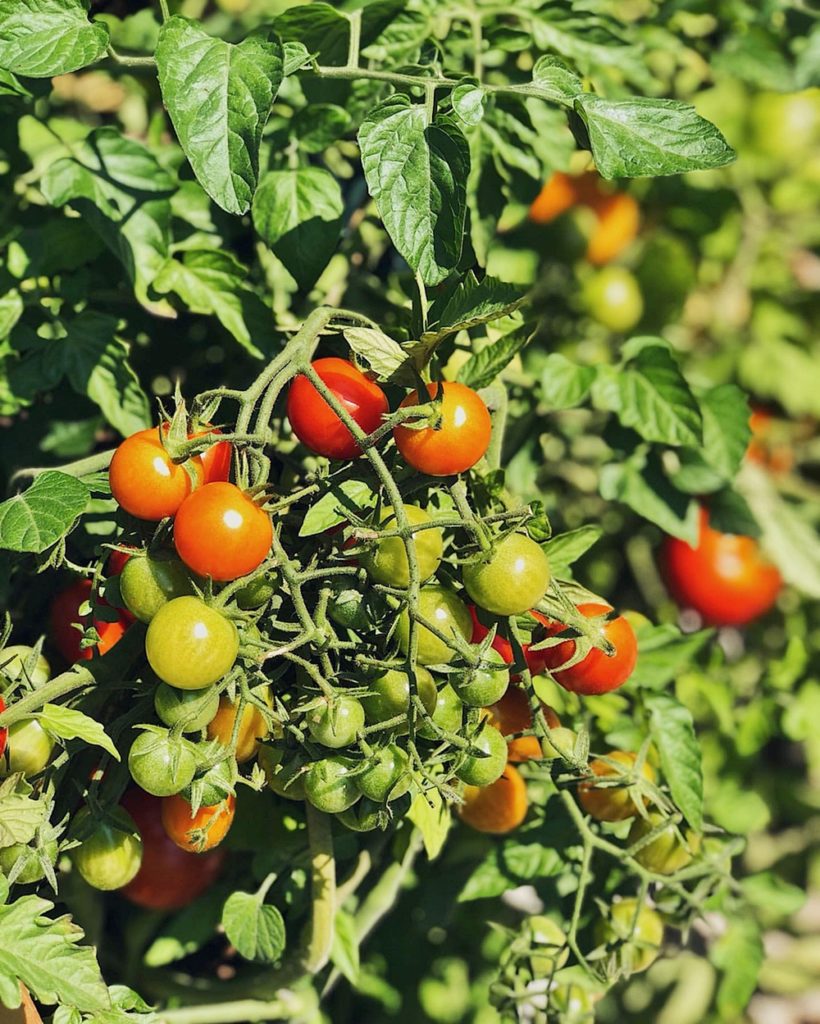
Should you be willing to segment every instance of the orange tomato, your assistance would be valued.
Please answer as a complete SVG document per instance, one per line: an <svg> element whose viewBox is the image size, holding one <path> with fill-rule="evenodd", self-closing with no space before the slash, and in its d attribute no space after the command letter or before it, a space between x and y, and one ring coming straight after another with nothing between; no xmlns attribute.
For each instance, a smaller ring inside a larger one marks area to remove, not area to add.
<svg viewBox="0 0 820 1024"><path fill-rule="evenodd" d="M519 687L511 685L499 701L489 707L491 724L506 736L533 729L533 717L528 697L525 691ZM518 763L530 760L539 760L543 758L540 740L535 736L518 736L508 741L508 761ZM560 728L560 720L552 708L542 703L542 709L550 729Z"/></svg>
<svg viewBox="0 0 820 1024"><path fill-rule="evenodd" d="M162 446L157 429L153 428L135 433L121 443L114 453L109 469L109 480L113 496L119 505L133 516L150 521L157 521L175 514L184 500L194 488L203 482L204 472L201 460L197 457L187 460L187 465L175 464Z"/></svg>
<svg viewBox="0 0 820 1024"><path fill-rule="evenodd" d="M640 811L633 799L628 786L615 786L597 787L594 779L582 781L578 787L579 800L586 813L597 820L611 822L620 821L636 815ZM636 760L636 754L629 752L617 750L607 754L605 759L595 759L588 764L595 778L604 778L626 772L634 767ZM655 782L655 773L650 764L645 760L640 773L650 782ZM612 761L623 766L622 770L611 764Z"/></svg>
<svg viewBox="0 0 820 1024"><path fill-rule="evenodd" d="M632 196L627 193L614 193L602 197L593 208L597 216L597 222L588 243L587 258L593 264L599 266L609 263L619 255L637 236L640 220L639 208Z"/></svg>
<svg viewBox="0 0 820 1024"><path fill-rule="evenodd" d="M244 763L256 755L259 741L265 738L269 733L268 725L262 713L253 705L246 703L243 709L238 732L235 755L238 763ZM226 747L230 743L236 718L236 706L226 697L221 697L219 705L219 710L207 727L208 739L215 739Z"/></svg>
<svg viewBox="0 0 820 1024"><path fill-rule="evenodd" d="M547 224L568 210L578 202L578 195L576 184L577 179L563 172L557 171L551 176L529 208L529 217L531 221L540 224Z"/></svg>
<svg viewBox="0 0 820 1024"><path fill-rule="evenodd" d="M194 816L190 804L181 794L162 798L161 814L162 824L168 837L181 849L193 853L202 853L217 846L223 841L233 822L235 810L235 798L232 794L216 805L201 807Z"/></svg>
<svg viewBox="0 0 820 1024"><path fill-rule="evenodd" d="M457 810L462 821L479 832L498 835L509 833L522 824L527 814L528 800L525 783L516 768L507 764L502 774L495 782L483 787L465 786L463 796L464 802Z"/></svg>
<svg viewBox="0 0 820 1024"><path fill-rule="evenodd" d="M488 409L478 394L472 389L458 382L431 382L427 387L429 397L436 398L441 387L440 424L418 430L398 425L393 432L394 440L405 461L414 468L431 476L448 476L466 471L476 464L486 452L489 445L492 425ZM403 400L400 407L419 405L418 393L414 391Z"/></svg>

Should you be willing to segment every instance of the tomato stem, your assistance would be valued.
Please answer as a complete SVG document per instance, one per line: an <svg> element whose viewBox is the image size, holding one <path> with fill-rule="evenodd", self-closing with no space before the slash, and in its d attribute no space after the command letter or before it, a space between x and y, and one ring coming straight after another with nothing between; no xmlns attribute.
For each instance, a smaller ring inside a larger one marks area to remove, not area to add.
<svg viewBox="0 0 820 1024"><path fill-rule="evenodd" d="M335 865L330 818L307 802L306 811L308 838L311 860L312 882L312 923L310 936L307 947L302 957L303 966L311 975L319 972L328 963L335 933L336 900Z"/></svg>

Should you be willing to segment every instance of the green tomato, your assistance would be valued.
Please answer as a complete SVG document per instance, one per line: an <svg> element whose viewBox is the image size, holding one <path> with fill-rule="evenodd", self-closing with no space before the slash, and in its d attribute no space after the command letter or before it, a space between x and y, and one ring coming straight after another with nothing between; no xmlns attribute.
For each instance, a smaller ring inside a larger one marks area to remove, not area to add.
<svg viewBox="0 0 820 1024"><path fill-rule="evenodd" d="M363 796L380 804L398 799L408 791L412 781L409 755L394 742L377 751L369 767L356 776L357 784Z"/></svg>
<svg viewBox="0 0 820 1024"><path fill-rule="evenodd" d="M637 973L645 970L658 958L664 937L664 925L661 916L653 909L633 898L619 900L611 905L608 919L597 921L595 935L597 943L616 947L619 964L626 973Z"/></svg>
<svg viewBox="0 0 820 1024"><path fill-rule="evenodd" d="M752 98L750 117L755 144L759 152L792 163L800 163L815 150L820 137L820 90L813 88L800 92L790 93L761 92Z"/></svg>
<svg viewBox="0 0 820 1024"><path fill-rule="evenodd" d="M408 674L391 668L369 684L370 694L362 699L365 710L367 721L373 724L384 722L408 713L410 705L410 684ZM420 699L428 714L432 714L436 705L437 695L436 685L430 672L422 666L418 666L415 673L416 690ZM407 726L403 725L396 728L397 733L407 733Z"/></svg>
<svg viewBox="0 0 820 1024"><path fill-rule="evenodd" d="M577 740L577 734L571 729L559 726L550 730L548 737L543 740L541 745L544 760L554 760L559 757L568 760L572 758Z"/></svg>
<svg viewBox="0 0 820 1024"><path fill-rule="evenodd" d="M469 669L462 675L454 677L452 686L463 704L476 707L486 707L497 702L505 693L509 684L509 669L504 659L497 650L490 648L484 655L482 663L476 668Z"/></svg>
<svg viewBox="0 0 820 1024"><path fill-rule="evenodd" d="M352 744L364 726L365 720L364 708L358 699L348 696L338 696L332 702L327 700L308 714L308 729L311 736L316 742L333 749L338 749Z"/></svg>
<svg viewBox="0 0 820 1024"><path fill-rule="evenodd" d="M148 730L141 733L133 742L128 758L129 771L136 784L145 791L155 796L168 796L177 794L189 786L195 776L196 760L193 745L187 740L172 737L166 730Z"/></svg>
<svg viewBox="0 0 820 1024"><path fill-rule="evenodd" d="M555 972L565 965L569 957L566 934L557 922L545 915L536 915L528 919L527 926L530 933L532 948L530 959L531 970L535 978L551 977Z"/></svg>
<svg viewBox="0 0 820 1024"><path fill-rule="evenodd" d="M125 605L140 622L149 623L160 609L173 599L194 593L190 572L179 559L170 555L144 555L132 556L125 565L119 577L120 593Z"/></svg>
<svg viewBox="0 0 820 1024"><path fill-rule="evenodd" d="M205 807L214 806L221 803L229 796L235 794L235 785L238 774L237 766L235 758L229 757L220 761L195 778L191 784L183 790L181 794L188 803L193 804L195 795L199 796L199 805Z"/></svg>
<svg viewBox="0 0 820 1024"><path fill-rule="evenodd" d="M42 685L50 679L50 666L45 657L41 654L30 665L34 652L34 648L24 645L11 645L0 650L0 678L11 684L23 677L27 678L34 686ZM28 672L24 672L24 667L28 667Z"/></svg>
<svg viewBox="0 0 820 1024"><path fill-rule="evenodd" d="M395 587L408 587L410 582L409 565L404 541L398 536L379 539L371 550L362 559L362 563L371 579L378 583ZM418 565L420 582L424 582L435 574L441 562L443 554L443 531L439 528L431 528L412 533L412 541ZM404 504L404 511L411 526L426 524L433 521L426 511L416 505ZM381 511L381 526L394 530L397 526L394 510L390 505Z"/></svg>
<svg viewBox="0 0 820 1024"><path fill-rule="evenodd" d="M485 719L484 726L479 734L471 740L472 746L482 753L467 756L455 772L456 776L468 785L483 787L495 782L502 774L507 763L507 742L499 731L488 724Z"/></svg>
<svg viewBox="0 0 820 1024"><path fill-rule="evenodd" d="M434 723L440 728L450 733L458 733L462 725L464 705L451 685L447 683L438 691L436 703L431 716ZM418 731L423 738L436 741L439 737L430 724L425 723Z"/></svg>
<svg viewBox="0 0 820 1024"><path fill-rule="evenodd" d="M181 690L161 682L155 691L154 704L156 712L161 722L170 727L183 723L181 731L191 733L200 731L210 723L219 709L219 693L216 687L207 687L200 690Z"/></svg>
<svg viewBox="0 0 820 1024"><path fill-rule="evenodd" d="M550 1009L558 1013L561 1024L593 1024L594 1018L594 1001L592 995L586 990L575 984L561 983L553 985L550 991L549 1002Z"/></svg>
<svg viewBox="0 0 820 1024"><path fill-rule="evenodd" d="M9 878L18 860L22 858L22 863L14 879L15 884L30 884L41 881L46 873L40 853L35 847L20 843L0 848L0 873ZM53 865L56 861L58 853L58 845L56 840L50 840L45 843L43 853L46 859Z"/></svg>
<svg viewBox="0 0 820 1024"><path fill-rule="evenodd" d="M685 843L681 841L676 828L670 821L656 838L634 853L635 860L648 870L665 875L673 874L687 866L699 850L701 841L699 836L691 830L685 830ZM664 818L659 812L650 812L647 818L636 817L628 835L628 842L631 846L660 826L664 822Z"/></svg>
<svg viewBox="0 0 820 1024"><path fill-rule="evenodd" d="M0 776L21 772L27 778L39 774L47 765L51 757L55 743L54 739L41 725L37 718L22 719L8 727L7 747L5 757L0 759Z"/></svg>
<svg viewBox="0 0 820 1024"><path fill-rule="evenodd" d="M420 617L433 625L446 637L457 636L466 641L472 636L472 620L467 606L456 594L447 588L436 584L424 588L419 592L418 613ZM419 625L417 631L418 639L417 662L423 665L449 663L456 655L456 651L426 627ZM410 637L410 618L406 608L399 617L396 633L400 649L404 654L408 654Z"/></svg>
<svg viewBox="0 0 820 1024"><path fill-rule="evenodd" d="M237 591L235 595L238 606L244 610L254 610L262 607L267 604L276 592L279 580L276 575L271 576L265 575L256 578Z"/></svg>
<svg viewBox="0 0 820 1024"><path fill-rule="evenodd" d="M476 605L496 615L507 616L523 614L535 606L544 596L549 586L551 577L547 556L539 545L523 534L514 533L507 536L495 546L488 560L477 560L463 567L462 577L467 592Z"/></svg>
<svg viewBox="0 0 820 1024"><path fill-rule="evenodd" d="M270 789L279 796L292 800L301 801L305 799L305 763L298 753L289 760L284 762L285 751L280 748L275 748L268 746L261 746L258 755L258 761L264 772Z"/></svg>
<svg viewBox="0 0 820 1024"><path fill-rule="evenodd" d="M609 266L592 276L586 283L583 291L584 303L592 317L611 331L621 333L630 331L640 320L643 314L643 299L639 285L634 275L624 268L617 266Z"/></svg>
<svg viewBox="0 0 820 1024"><path fill-rule="evenodd" d="M167 684L182 689L201 689L214 683L225 675L233 666L239 650L239 638L236 628L232 622L198 598L189 595L172 599L158 611L149 624L145 642L146 656L156 675Z"/></svg>
<svg viewBox="0 0 820 1024"><path fill-rule="evenodd" d="M115 808L105 818L96 823L94 830L72 853L73 863L81 877L93 888L104 891L116 890L128 884L136 875L141 865L143 846L141 837L131 816L121 808ZM88 808L84 807L77 813L73 826L79 832L91 816Z"/></svg>
<svg viewBox="0 0 820 1024"><path fill-rule="evenodd" d="M394 817L403 817L409 807L409 798L405 797L388 811L384 805L365 798L353 806L338 814L337 819L349 829L358 832L369 832L377 829L386 830Z"/></svg>
<svg viewBox="0 0 820 1024"><path fill-rule="evenodd" d="M371 629L383 617L385 605L381 595L369 591L364 593L352 588L345 588L335 593L331 598L328 604L328 615L332 621L346 629L359 630Z"/></svg>
<svg viewBox="0 0 820 1024"><path fill-rule="evenodd" d="M359 800L360 795L353 772L358 766L357 762L340 755L335 755L312 763L306 774L304 787L307 800L319 810L328 813L339 813L350 807Z"/></svg>

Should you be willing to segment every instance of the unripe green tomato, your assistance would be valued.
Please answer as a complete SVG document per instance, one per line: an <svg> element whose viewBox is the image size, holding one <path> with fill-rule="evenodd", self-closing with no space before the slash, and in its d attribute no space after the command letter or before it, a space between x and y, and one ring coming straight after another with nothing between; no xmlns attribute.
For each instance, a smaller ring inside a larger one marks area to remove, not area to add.
<svg viewBox="0 0 820 1024"><path fill-rule="evenodd" d="M396 536L379 539L369 552L362 557L362 563L371 579L378 583L395 587L407 587L410 582L409 562L403 538ZM412 533L412 540L418 566L420 582L424 582L435 574L441 562L443 554L443 531L437 527ZM417 505L405 504L404 509L410 525L414 526L433 522L428 513ZM393 508L389 506L382 509L380 520L383 528L395 529L397 524Z"/></svg>
<svg viewBox="0 0 820 1024"><path fill-rule="evenodd" d="M392 814L387 812L384 805L365 798L361 799L358 803L337 815L337 819L349 829L358 832L368 832L377 829L385 830L388 826L392 817L403 817L409 807L409 798L405 796L398 804L391 807Z"/></svg>
<svg viewBox="0 0 820 1024"><path fill-rule="evenodd" d="M367 721L373 724L388 721L400 715L407 715L410 705L410 682L407 674L398 670L390 669L369 683L370 694L362 698ZM415 671L416 690L420 699L428 714L432 714L437 702L437 690L432 676L426 668L419 666ZM397 733L407 733L407 724L395 728Z"/></svg>
<svg viewBox="0 0 820 1024"><path fill-rule="evenodd" d="M149 623L157 612L172 599L193 593L193 586L190 573L180 560L174 556L145 554L131 557L125 565L119 577L120 593L125 605L140 622Z"/></svg>
<svg viewBox="0 0 820 1024"><path fill-rule="evenodd" d="M610 908L609 918L598 921L595 928L595 935L597 943L617 947L618 960L622 969L631 973L643 972L658 958L664 937L664 925L661 916L653 909L645 905L639 905L636 898L626 898L613 903Z"/></svg>
<svg viewBox="0 0 820 1024"><path fill-rule="evenodd" d="M115 808L107 814L106 818L98 822L90 836L72 851L72 860L78 872L87 883L98 890L111 891L123 887L135 877L141 865L143 845L141 837L131 816L121 808ZM75 817L73 824L79 830L90 817L89 808L83 807Z"/></svg>
<svg viewBox="0 0 820 1024"><path fill-rule="evenodd" d="M55 743L53 737L45 730L36 718L22 719L8 727L7 748L4 757L0 758L0 777L21 771L26 778L39 774L47 765L51 757Z"/></svg>
<svg viewBox="0 0 820 1024"><path fill-rule="evenodd" d="M530 957L531 970L535 978L551 977L558 970L566 964L569 954L566 935L558 923L546 915L536 915L528 919L527 926L531 936L532 950Z"/></svg>
<svg viewBox="0 0 820 1024"><path fill-rule="evenodd" d="M559 1019L564 1024L591 1024L594 1020L594 1001L592 995L586 990L575 984L560 983L553 986L550 991L549 1006L551 1010L561 1015Z"/></svg>
<svg viewBox="0 0 820 1024"><path fill-rule="evenodd" d="M609 266L598 272L586 282L583 292L585 306L593 318L613 332L623 333L633 329L643 316L643 299L637 279L625 268L617 266Z"/></svg>
<svg viewBox="0 0 820 1024"><path fill-rule="evenodd" d="M128 767L134 781L143 790L155 796L168 796L177 794L190 785L194 777L196 768L196 758L192 744L181 738L175 739L165 730L149 730L141 733L133 742L128 758Z"/></svg>
<svg viewBox="0 0 820 1024"><path fill-rule="evenodd" d="M369 590L363 593L353 588L345 588L334 594L329 601L327 610L329 618L338 625L348 629L361 630L373 628L383 616L386 608L383 598L378 594Z"/></svg>
<svg viewBox="0 0 820 1024"><path fill-rule="evenodd" d="M398 799L408 791L411 784L410 759L407 753L395 743L391 743L377 751L370 766L355 778L363 796L380 804Z"/></svg>
<svg viewBox="0 0 820 1024"><path fill-rule="evenodd" d="M489 647L482 660L494 667L481 666L468 670L462 675L454 676L452 686L463 704L476 707L486 707L497 702L505 693L509 684L509 670L504 659L497 650Z"/></svg>
<svg viewBox="0 0 820 1024"><path fill-rule="evenodd" d="M15 880L15 884L30 884L41 881L45 876L45 871L37 850L33 846L19 843L4 847L0 847L0 873L8 877L18 858L23 857L23 865ZM56 862L58 851L58 845L56 840L50 840L45 843L45 852L47 857L52 864Z"/></svg>
<svg viewBox="0 0 820 1024"><path fill-rule="evenodd" d="M559 757L569 760L573 754L577 740L577 734L571 729L564 727L557 727L550 730L549 734L542 742L543 760L554 760Z"/></svg>
<svg viewBox="0 0 820 1024"><path fill-rule="evenodd" d="M153 617L148 627L145 643L146 655L151 666L158 677L169 685L184 689L201 689L214 683L225 675L233 666L239 651L239 637L234 624L200 599L192 596L182 596L169 601Z"/></svg>
<svg viewBox="0 0 820 1024"><path fill-rule="evenodd" d="M221 803L235 793L235 784L238 774L235 758L229 757L220 761L195 778L193 782L180 793L188 803L193 804L194 790L198 790L200 794L199 802L200 806L207 807L214 806Z"/></svg>
<svg viewBox="0 0 820 1024"><path fill-rule="evenodd" d="M464 706L451 684L447 683L438 691L436 703L431 716L434 723L440 728L450 733L458 733L462 725ZM425 722L418 731L419 735L426 739L435 740L439 738L435 730Z"/></svg>
<svg viewBox="0 0 820 1024"><path fill-rule="evenodd" d="M161 722L170 727L183 722L182 731L191 733L200 731L212 721L219 708L219 693L215 685L198 690L181 690L160 682L155 692L154 703L156 712Z"/></svg>
<svg viewBox="0 0 820 1024"><path fill-rule="evenodd" d="M463 566L462 578L468 594L476 605L496 615L505 616L524 614L536 605L545 595L550 583L551 575L547 556L539 545L524 534L512 533L496 543L488 559L480 558Z"/></svg>
<svg viewBox="0 0 820 1024"><path fill-rule="evenodd" d="M10 683L15 682L24 676L24 666L32 656L34 651L32 647L24 645L11 645L0 650L0 678ZM39 686L47 682L50 677L50 667L48 661L41 653L37 658L34 666L28 676L29 681L35 686Z"/></svg>
<svg viewBox="0 0 820 1024"><path fill-rule="evenodd" d="M469 785L481 787L489 785L497 780L502 774L507 762L507 743L499 731L486 722L479 735L471 740L471 744L485 756L469 755L455 772L458 778Z"/></svg>
<svg viewBox="0 0 820 1024"><path fill-rule="evenodd" d="M358 766L356 761L339 755L335 755L312 763L305 776L305 797L318 810L328 813L339 813L350 807L360 799L360 793L352 772Z"/></svg>
<svg viewBox="0 0 820 1024"><path fill-rule="evenodd" d="M352 744L364 726L365 720L364 708L358 699L348 696L338 696L332 701L326 700L307 714L308 728L311 736L316 742L332 749L338 749Z"/></svg>
<svg viewBox="0 0 820 1024"><path fill-rule="evenodd" d="M750 117L754 140L758 151L767 155L781 158L784 162L797 163L813 152L820 137L820 90L812 88L803 91L789 94L770 92L760 92L752 99Z"/></svg>
<svg viewBox="0 0 820 1024"><path fill-rule="evenodd" d="M277 576L264 575L256 578L237 591L235 595L238 606L244 610L254 610L262 607L269 602L276 592L279 580Z"/></svg>
<svg viewBox="0 0 820 1024"><path fill-rule="evenodd" d="M653 840L634 853L635 860L648 870L665 875L670 875L686 867L700 849L701 839L697 834L687 828L684 833L686 843L682 842L678 834L678 830L670 821L661 833ZM647 818L637 817L634 821L629 833L627 842L631 845L637 842L662 824L665 819L659 812L650 812Z"/></svg>
<svg viewBox="0 0 820 1024"><path fill-rule="evenodd" d="M454 592L443 586L436 584L424 588L419 592L418 613L420 617L433 625L446 637L454 636L468 642L472 634L472 620L467 606ZM447 643L424 626L419 625L417 631L418 640L417 661L421 665L448 664L456 655L456 651ZM408 654L410 637L410 618L406 608L399 617L396 634L400 649L404 654Z"/></svg>
<svg viewBox="0 0 820 1024"><path fill-rule="evenodd" d="M285 752L282 748L276 748L262 745L259 750L258 761L264 772L269 786L272 791L283 798L299 801L305 800L305 763L298 754L292 755L288 761L283 760Z"/></svg>

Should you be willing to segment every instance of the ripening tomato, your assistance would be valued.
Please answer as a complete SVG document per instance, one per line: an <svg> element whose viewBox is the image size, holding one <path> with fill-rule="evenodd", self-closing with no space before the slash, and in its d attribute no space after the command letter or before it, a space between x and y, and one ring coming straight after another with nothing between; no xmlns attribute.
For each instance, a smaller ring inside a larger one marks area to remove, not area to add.
<svg viewBox="0 0 820 1024"><path fill-rule="evenodd" d="M127 551L123 550L111 550L106 563L106 570L108 577L119 576L130 559L139 549L134 547Z"/></svg>
<svg viewBox="0 0 820 1024"><path fill-rule="evenodd" d="M619 966L627 973L636 973L646 970L658 958L664 937L664 923L657 911L632 897L618 900L610 905L609 918L598 921L594 930L597 943L615 947Z"/></svg>
<svg viewBox="0 0 820 1024"><path fill-rule="evenodd" d="M506 664L511 665L514 661L514 657L512 645L508 640L497 632L490 646L499 653ZM474 605L469 605L468 608L473 624L471 643L478 644L489 634L490 629L479 620L477 610Z"/></svg>
<svg viewBox="0 0 820 1024"><path fill-rule="evenodd" d="M174 515L188 494L204 481L204 471L200 457L191 458L184 464L175 464L162 446L157 429L152 428L133 434L119 445L115 452L109 468L109 480L113 496L119 505L136 518L155 522Z"/></svg>
<svg viewBox="0 0 820 1024"><path fill-rule="evenodd" d="M73 864L83 879L94 888L103 891L118 890L134 879L141 865L143 844L134 821L126 811L118 807L107 813L105 817L96 823L93 831L71 853ZM87 807L82 807L72 823L73 829L81 830L92 814Z"/></svg>
<svg viewBox="0 0 820 1024"><path fill-rule="evenodd" d="M204 483L227 482L230 477L232 454L232 445L227 441L218 441L199 455L203 467ZM202 428L188 435L191 440L207 434L221 434L221 429L205 424Z"/></svg>
<svg viewBox="0 0 820 1024"><path fill-rule="evenodd" d="M533 716L527 692L517 686L511 685L500 699L489 707L490 715L490 723L506 737L515 737L508 739L508 761L518 763L529 760L542 760L544 756L539 738L535 736L515 736L515 734L533 729ZM549 729L560 729L560 719L552 708L542 703L541 707Z"/></svg>
<svg viewBox="0 0 820 1024"><path fill-rule="evenodd" d="M233 667L239 650L239 637L234 624L199 598L191 596L177 597L163 605L153 617L146 633L145 648L148 661L155 673L163 682L181 689L201 689L217 681Z"/></svg>
<svg viewBox="0 0 820 1024"><path fill-rule="evenodd" d="M173 795L161 799L161 816L163 828L170 839L181 849L191 853L199 854L212 849L221 843L227 834L233 822L235 811L235 797L230 795L220 802L211 806L202 806L194 816L190 803L181 795Z"/></svg>
<svg viewBox="0 0 820 1024"><path fill-rule="evenodd" d="M648 870L665 875L673 874L687 866L699 851L701 846L701 837L690 829L683 829L668 821L657 836L634 853L635 860ZM635 844L664 824L664 818L659 812L651 812L646 818L636 817L630 829L627 839L629 845Z"/></svg>
<svg viewBox="0 0 820 1024"><path fill-rule="evenodd" d="M28 778L39 774L47 765L54 749L55 741L51 734L45 729L36 718L24 718L8 726L7 750L0 764L0 776L21 772Z"/></svg>
<svg viewBox="0 0 820 1024"><path fill-rule="evenodd" d="M628 332L640 321L643 312L643 299L638 282L634 275L621 266L609 266L596 273L585 283L583 291L584 304L593 318L613 332Z"/></svg>
<svg viewBox="0 0 820 1024"><path fill-rule="evenodd" d="M409 465L427 475L438 477L457 474L472 468L486 453L490 441L492 425L489 412L484 402L474 390L458 382L431 382L426 386L430 399L440 397L440 422L434 426L417 429L400 425L394 429L393 436L400 453ZM414 391L401 402L400 407L419 406L418 392Z"/></svg>
<svg viewBox="0 0 820 1024"><path fill-rule="evenodd" d="M247 495L232 483L216 482L204 486L193 492L180 506L174 521L174 542L180 558L195 573L221 581L232 580L252 572L261 565L270 550L272 539L272 526L270 516Z"/></svg>
<svg viewBox="0 0 820 1024"><path fill-rule="evenodd" d="M526 786L523 779L515 767L508 764L497 779L488 785L482 786L466 785L463 795L463 804L458 807L458 814L462 821L477 831L490 834L506 834L520 826L526 817L528 806Z"/></svg>
<svg viewBox="0 0 820 1024"><path fill-rule="evenodd" d="M709 625L744 625L768 612L775 603L782 585L782 579L777 568L765 558L757 541L747 536L722 533L709 526L708 512L703 507L700 512L700 529L698 542L694 548L677 538L667 538L661 551L661 561L666 581L673 596L680 605L695 609Z"/></svg>
<svg viewBox="0 0 820 1024"><path fill-rule="evenodd" d="M183 851L166 834L161 818L162 800L133 787L124 794L122 805L131 815L139 831L143 844L142 864L134 879L121 890L123 895L136 904L147 909L172 910L187 906L211 886L221 872L226 853L219 849L200 854L194 854Z"/></svg>
<svg viewBox="0 0 820 1024"><path fill-rule="evenodd" d="M238 763L243 763L249 760L256 754L260 741L268 736L269 730L268 722L260 709L248 702L243 707L237 733L235 756ZM207 734L210 739L215 739L224 746L230 745L233 735L237 714L237 706L226 697L221 697L219 703L219 709L207 727Z"/></svg>
<svg viewBox="0 0 820 1024"><path fill-rule="evenodd" d="M585 812L598 821L614 822L633 817L640 812L633 798L628 785L611 785L600 787L593 779L580 782L578 788L579 801ZM589 763L589 767L596 780L626 774L633 770L638 757L633 753L620 750L608 752L605 758L596 758ZM641 768L642 777L651 782L655 782L655 772L645 759Z"/></svg>
<svg viewBox="0 0 820 1024"><path fill-rule="evenodd" d="M746 454L747 460L759 464L775 474L786 474L794 467L795 457L789 424L775 419L767 410L758 405L753 405L749 421L752 437L749 443Z"/></svg>
<svg viewBox="0 0 820 1024"><path fill-rule="evenodd" d="M541 546L524 534L512 533L496 543L488 557L480 557L464 566L462 572L465 589L476 605L499 616L522 615L545 596L551 577L548 559Z"/></svg>
<svg viewBox="0 0 820 1024"><path fill-rule="evenodd" d="M551 176L529 208L529 217L534 223L543 224L549 223L578 203L577 178L560 171L555 171Z"/></svg>
<svg viewBox="0 0 820 1024"><path fill-rule="evenodd" d="M33 660L34 649L26 645L10 645L0 650L0 679L8 683L15 682L24 676L31 683L35 686L43 685L50 677L50 665L41 653Z"/></svg>
<svg viewBox="0 0 820 1024"><path fill-rule="evenodd" d="M586 255L589 262L597 266L601 266L612 261L637 237L640 221L639 207L633 197L627 193L619 192L601 197L594 207L597 218L597 223L589 240Z"/></svg>
<svg viewBox="0 0 820 1024"><path fill-rule="evenodd" d="M64 659L71 664L79 660L90 660L95 654L104 655L122 638L129 624L122 613L114 622L93 619L92 623L100 638L99 643L94 647L81 648L82 631L75 628L74 624L79 623L85 629L88 624L88 615L80 615L79 609L84 604L91 601L93 585L91 580L83 579L75 582L56 596L51 605L50 618L52 642Z"/></svg>
<svg viewBox="0 0 820 1024"><path fill-rule="evenodd" d="M193 781L197 763L195 749L190 742L179 736L158 728L142 732L133 742L128 755L128 766L131 776L140 789L159 797L174 795L187 787Z"/></svg>
<svg viewBox="0 0 820 1024"><path fill-rule="evenodd" d="M348 428L307 378L300 374L290 385L286 407L287 416L296 437L309 449L330 459L353 459L361 454L361 449ZM349 361L334 356L313 361L312 368L365 434L370 434L380 426L383 417L389 410L388 402L381 388L369 379Z"/></svg>
<svg viewBox="0 0 820 1024"><path fill-rule="evenodd" d="M149 623L158 610L173 598L193 593L194 588L190 575L180 560L163 552L156 554L142 554L131 558L123 568L120 577L120 594L125 605L135 618L144 623Z"/></svg>
<svg viewBox="0 0 820 1024"><path fill-rule="evenodd" d="M581 661L566 669L559 668L575 654L575 640L568 640L539 652L546 668L550 669L556 681L567 690L583 695L596 695L606 693L623 685L634 670L638 654L637 639L630 623L622 616L601 623L601 634L615 647L615 652L611 657L598 648L593 648ZM591 602L578 605L576 610L587 619L602 616L613 610L609 605ZM561 632L562 626L552 624L547 627L547 635Z"/></svg>

